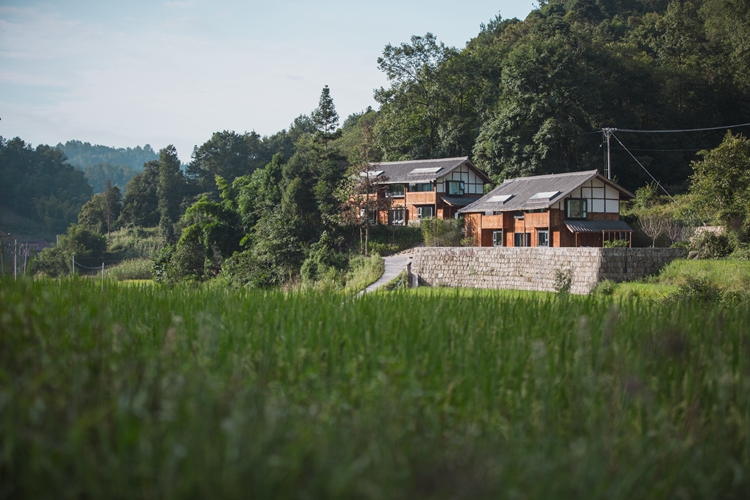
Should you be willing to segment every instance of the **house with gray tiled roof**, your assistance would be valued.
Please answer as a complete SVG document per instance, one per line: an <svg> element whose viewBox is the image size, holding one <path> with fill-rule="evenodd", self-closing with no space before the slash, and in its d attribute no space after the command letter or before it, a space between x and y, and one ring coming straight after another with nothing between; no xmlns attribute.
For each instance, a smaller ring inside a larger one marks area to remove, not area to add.
<svg viewBox="0 0 750 500"><path fill-rule="evenodd" d="M620 203L634 198L633 194L600 174L595 170L580 172L555 174L509 179L476 201L457 211L464 218L467 237L471 237L477 246L603 247L606 241L625 240L632 243L632 230L620 217Z"/></svg>
<svg viewBox="0 0 750 500"><path fill-rule="evenodd" d="M368 175L374 177L377 184L387 187L376 195L391 197L390 209L372 215L381 223L395 225L418 224L421 219L431 217L450 219L454 217L458 210L477 201L484 194L484 185L492 182L487 175L473 165L467 157L372 163Z"/></svg>

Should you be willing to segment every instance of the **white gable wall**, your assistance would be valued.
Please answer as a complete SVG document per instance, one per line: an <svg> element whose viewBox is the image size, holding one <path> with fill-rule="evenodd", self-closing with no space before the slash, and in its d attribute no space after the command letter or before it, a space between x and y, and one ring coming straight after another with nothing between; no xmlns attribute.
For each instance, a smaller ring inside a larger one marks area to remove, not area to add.
<svg viewBox="0 0 750 500"><path fill-rule="evenodd" d="M565 210L565 199L587 199L588 211L592 213L619 213L620 209L619 200L619 191L607 185L600 180L595 178L572 191L568 196L551 207L560 210Z"/></svg>
<svg viewBox="0 0 750 500"><path fill-rule="evenodd" d="M453 170L447 175L438 179L437 186L437 193L445 193L446 191L445 181L464 181L464 194L475 194L480 195L484 194L484 181L470 168L465 164Z"/></svg>

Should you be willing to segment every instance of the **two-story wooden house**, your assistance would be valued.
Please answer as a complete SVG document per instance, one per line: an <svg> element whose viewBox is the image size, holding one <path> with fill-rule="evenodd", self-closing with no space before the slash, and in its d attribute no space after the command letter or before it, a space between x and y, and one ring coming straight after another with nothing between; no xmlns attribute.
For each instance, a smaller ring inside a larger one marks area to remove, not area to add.
<svg viewBox="0 0 750 500"><path fill-rule="evenodd" d="M626 240L632 244L632 230L619 216L621 202L635 198L632 193L593 170L573 173L556 174L509 179L475 202L457 211L464 217L467 237L471 237L477 246L603 247L605 241Z"/></svg>
<svg viewBox="0 0 750 500"><path fill-rule="evenodd" d="M373 163L368 174L374 177L376 184L387 187L372 196L386 196L391 199L390 210L380 210L376 215L378 223L394 225L418 224L421 219L430 217L445 218L453 218L459 209L476 201L484 194L484 185L492 181L469 161L467 156L454 158Z"/></svg>

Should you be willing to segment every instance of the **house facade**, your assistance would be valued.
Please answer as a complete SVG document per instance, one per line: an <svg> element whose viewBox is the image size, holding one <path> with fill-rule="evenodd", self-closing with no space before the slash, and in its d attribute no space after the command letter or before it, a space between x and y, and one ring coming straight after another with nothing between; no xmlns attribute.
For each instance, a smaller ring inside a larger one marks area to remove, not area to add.
<svg viewBox="0 0 750 500"><path fill-rule="evenodd" d="M454 158L373 163L370 170L367 174L375 179L375 183L382 188L370 196L391 198L389 210L378 210L376 214L371 214L372 219L382 224L395 225L419 224L422 219L433 217L448 219L453 218L460 209L477 201L484 194L484 186L492 181L469 161L467 156Z"/></svg>
<svg viewBox="0 0 750 500"><path fill-rule="evenodd" d="M458 210L459 214L464 217L466 236L472 238L476 246L534 247L603 247L607 241L626 240L629 246L632 242L632 230L620 217L620 203L635 198L632 193L593 170L581 172L526 177L507 180L477 201Z"/></svg>

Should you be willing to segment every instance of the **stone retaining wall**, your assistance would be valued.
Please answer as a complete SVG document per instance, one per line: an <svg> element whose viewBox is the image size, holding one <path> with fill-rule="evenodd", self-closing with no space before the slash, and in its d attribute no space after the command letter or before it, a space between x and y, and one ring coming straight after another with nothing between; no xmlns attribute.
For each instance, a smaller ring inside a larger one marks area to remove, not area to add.
<svg viewBox="0 0 750 500"><path fill-rule="evenodd" d="M681 249L621 248L560 248L476 247L454 248L415 248L411 269L422 284L433 286L529 290L538 291L555 291L555 270L570 270L572 274L571 293L588 294L600 280L627 281L655 273L672 260L684 256L685 251Z"/></svg>

